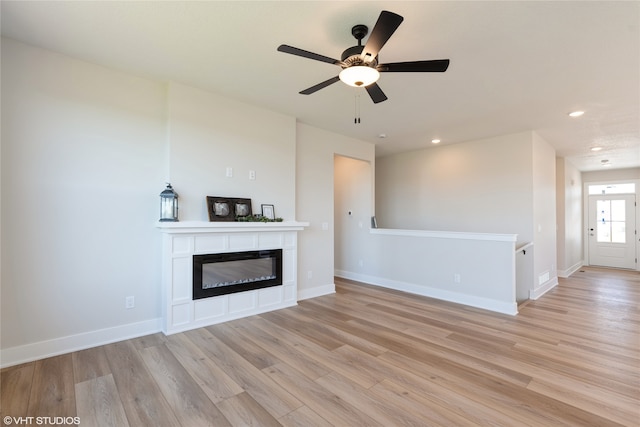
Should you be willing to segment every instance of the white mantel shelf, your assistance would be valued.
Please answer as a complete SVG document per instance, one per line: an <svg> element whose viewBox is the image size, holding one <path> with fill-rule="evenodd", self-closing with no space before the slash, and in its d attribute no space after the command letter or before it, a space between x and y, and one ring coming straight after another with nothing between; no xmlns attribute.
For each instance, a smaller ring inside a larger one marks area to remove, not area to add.
<svg viewBox="0 0 640 427"><path fill-rule="evenodd" d="M289 221L264 223L262 222L217 222L195 221L187 221L183 222L157 222L157 227L161 232L173 234L216 233L241 232L278 231L300 231L309 226L308 222Z"/></svg>

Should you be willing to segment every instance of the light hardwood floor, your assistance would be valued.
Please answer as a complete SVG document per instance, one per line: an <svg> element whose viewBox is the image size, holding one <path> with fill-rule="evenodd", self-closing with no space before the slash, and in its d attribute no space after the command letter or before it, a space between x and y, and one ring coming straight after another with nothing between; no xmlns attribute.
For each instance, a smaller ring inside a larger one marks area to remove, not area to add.
<svg viewBox="0 0 640 427"><path fill-rule="evenodd" d="M1 416L19 417L79 417L81 426L300 426L539 426L572 425L581 426L640 425L640 273L585 267L543 297L520 307L520 315L513 317L337 279L337 294L301 301L298 306L166 337L156 334L7 368L1 371Z"/></svg>

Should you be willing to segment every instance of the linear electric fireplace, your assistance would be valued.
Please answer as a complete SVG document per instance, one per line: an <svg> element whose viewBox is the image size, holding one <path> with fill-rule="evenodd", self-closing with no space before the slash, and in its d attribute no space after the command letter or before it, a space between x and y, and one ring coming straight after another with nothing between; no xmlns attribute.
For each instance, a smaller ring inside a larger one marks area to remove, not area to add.
<svg viewBox="0 0 640 427"><path fill-rule="evenodd" d="M198 255L193 255L193 300L282 285L282 249L274 249L272 250L264 250Z"/></svg>

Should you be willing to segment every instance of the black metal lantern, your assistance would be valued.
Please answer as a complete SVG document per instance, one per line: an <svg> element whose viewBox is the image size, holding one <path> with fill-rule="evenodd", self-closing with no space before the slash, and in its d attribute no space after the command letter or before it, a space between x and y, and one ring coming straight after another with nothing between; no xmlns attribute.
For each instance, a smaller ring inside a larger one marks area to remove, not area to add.
<svg viewBox="0 0 640 427"><path fill-rule="evenodd" d="M167 183L166 189L160 193L160 222L178 222L178 195L173 189L170 183Z"/></svg>

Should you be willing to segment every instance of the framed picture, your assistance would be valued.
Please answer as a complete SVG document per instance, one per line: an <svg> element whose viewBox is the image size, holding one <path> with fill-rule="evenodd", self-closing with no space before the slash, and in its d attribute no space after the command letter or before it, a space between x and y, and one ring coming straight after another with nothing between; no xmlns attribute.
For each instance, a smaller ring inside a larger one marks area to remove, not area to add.
<svg viewBox="0 0 640 427"><path fill-rule="evenodd" d="M243 217L252 215L252 208L251 199L241 198L235 198L211 196L206 197L209 219L209 221L236 221L238 217Z"/></svg>
<svg viewBox="0 0 640 427"><path fill-rule="evenodd" d="M242 217L252 216L252 208L251 199L246 199L238 198L234 199L235 211L235 219Z"/></svg>
<svg viewBox="0 0 640 427"><path fill-rule="evenodd" d="M268 204L263 204L261 205L262 211L262 216L270 220L275 220L275 216L274 205Z"/></svg>

